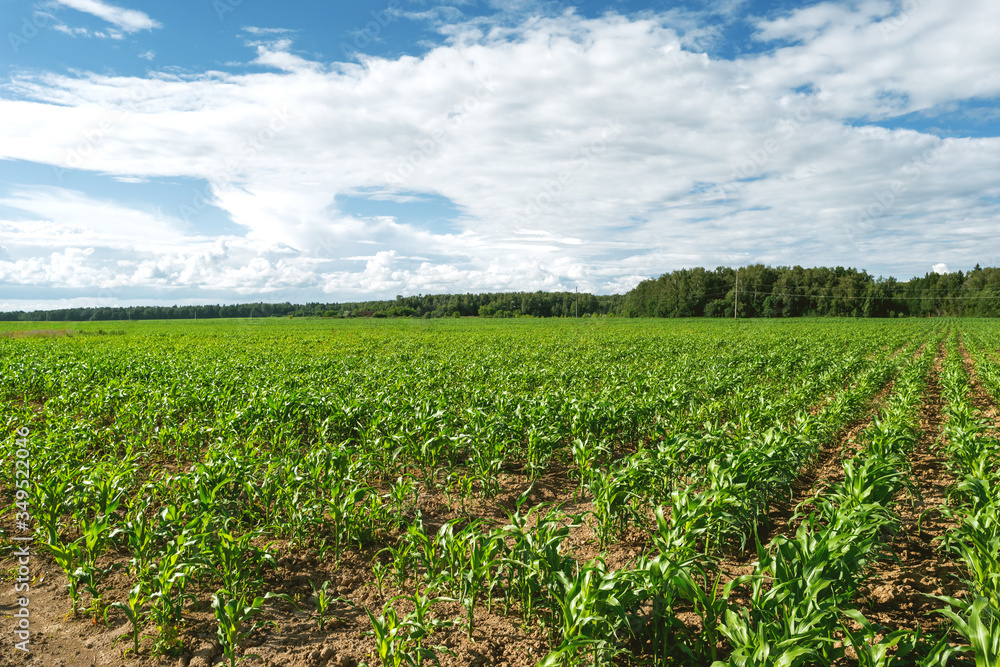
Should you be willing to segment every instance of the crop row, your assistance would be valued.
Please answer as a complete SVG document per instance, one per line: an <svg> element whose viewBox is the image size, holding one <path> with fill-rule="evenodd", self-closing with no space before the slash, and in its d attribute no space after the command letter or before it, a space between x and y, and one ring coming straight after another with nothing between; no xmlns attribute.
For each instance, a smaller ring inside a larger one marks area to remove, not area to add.
<svg viewBox="0 0 1000 667"><path fill-rule="evenodd" d="M384 664L419 663L448 650L433 639L447 625L460 624L471 639L482 611L517 616L525 628L540 628L552 644L545 664L607 663L625 651L652 657L657 664L716 660L721 646L733 664L757 664L760 647L739 644L742 626L769 645L782 626L765 620L778 569L802 565L789 554L807 543L867 544L894 525L874 510L872 524L857 525L846 500L816 507L795 539L760 548L756 576L724 587L717 573L718 558L752 547L800 472L845 425L862 415L871 398L902 368L884 429L869 438L888 442L905 429L926 357L909 362L928 329L826 330L810 338L743 332L730 337L588 334L585 339L533 334L518 342L498 334L412 341L372 334L332 351L325 340L241 334L242 350L229 341L184 337L0 341L9 450L15 426L29 423L37 437L30 500L37 538L65 574L73 612L129 619L134 652L152 630L154 654L180 651L185 617L211 602L220 643L232 662L238 645L261 620L269 597L271 613L287 613L295 601L268 583L275 564L274 540L282 540L336 564L348 550L383 548L371 572L380 592L394 590L403 595L367 612L370 636ZM579 561L571 554L570 537L586 523L603 551L631 530L648 531L651 550L631 567L610 569L602 558ZM577 514L529 503L532 482L559 469L575 487ZM830 656L831 603L840 610L856 587L849 582L823 603L822 637L799 661ZM509 492L511 483L524 493L503 522L477 520L472 508ZM432 529L422 499L435 491L461 505L460 517ZM320 581L307 604L319 624L355 602L340 600ZM900 479L882 480L881 454L845 464L865 484L898 484ZM127 596L108 597L111 571L123 569L132 584ZM0 485L13 507L14 473L3 470ZM701 632L677 620L681 609L696 611ZM465 611L460 619L443 619L437 610L456 603Z"/></svg>
<svg viewBox="0 0 1000 667"><path fill-rule="evenodd" d="M938 596L947 606L940 611L951 620L954 630L965 642L952 648L956 652L972 654L977 667L997 665L1000 660L1000 494L997 489L1000 481L1000 443L995 428L972 403L969 378L961 358L957 334L949 339L948 354L941 376L946 422L943 431L948 464L957 481L949 501L948 515L956 525L942 544L945 552L962 564L961 582L965 588L963 594L952 597ZM981 377L987 363L978 365Z"/></svg>

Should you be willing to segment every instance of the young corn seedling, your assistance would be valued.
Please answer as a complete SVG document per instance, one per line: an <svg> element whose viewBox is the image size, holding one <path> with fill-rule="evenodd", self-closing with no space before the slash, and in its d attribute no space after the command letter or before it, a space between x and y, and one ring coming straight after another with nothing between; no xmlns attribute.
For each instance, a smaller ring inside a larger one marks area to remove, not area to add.
<svg viewBox="0 0 1000 667"><path fill-rule="evenodd" d="M150 615L159 632L154 648L155 654L173 654L179 652L181 645L179 634L179 625L182 619L184 600L194 599L193 595L186 590L191 573L195 566L185 560L187 552L193 542L178 537L167 544L166 551L158 562L149 585L151 606Z"/></svg>
<svg viewBox="0 0 1000 667"><path fill-rule="evenodd" d="M437 540L428 535L419 516L409 527L405 538L409 543L424 569L424 577L428 586L434 585L439 579L444 569L445 563L443 559L438 556L437 547Z"/></svg>
<svg viewBox="0 0 1000 667"><path fill-rule="evenodd" d="M859 667L900 667L912 663L904 660L916 647L919 633L908 630L889 631L884 628L874 626L862 613L854 609L844 609L840 611L860 626L859 630L855 631L846 623L840 621L847 641L854 650L857 657ZM888 652L893 649L897 649L893 655Z"/></svg>
<svg viewBox="0 0 1000 667"><path fill-rule="evenodd" d="M84 588L91 597L90 604L84 611L93 615L95 625L101 616L106 610L103 604L103 592L100 586L100 580L105 573L111 570L102 571L88 564L85 564L76 569L73 576L77 580L78 584L82 584Z"/></svg>
<svg viewBox="0 0 1000 667"><path fill-rule="evenodd" d="M450 590L454 591L457 587L457 583L466 567L466 557L467 545L478 527L479 523L471 523L457 534L453 531L455 526L460 520L456 519L448 522L440 528L434 538L434 549L441 564L439 580Z"/></svg>
<svg viewBox="0 0 1000 667"><path fill-rule="evenodd" d="M146 517L142 509L138 509L134 517L125 521L124 529L129 549L133 554L129 567L131 575L141 582L147 581L156 555L156 536L151 523Z"/></svg>
<svg viewBox="0 0 1000 667"><path fill-rule="evenodd" d="M71 495L72 486L67 479L57 476L53 476L49 479L35 480L35 496L33 505L34 511L33 515L37 522L38 527L44 532L46 543L50 545L59 544L59 531L62 517L71 510L67 500Z"/></svg>
<svg viewBox="0 0 1000 667"><path fill-rule="evenodd" d="M614 640L619 639L623 630L631 632L627 609L636 604L642 593L634 588L632 579L621 572L608 573L602 561L595 561L586 564L574 577L562 572L556 573L556 593L559 611L557 627L561 638L559 646L541 663L542 667L568 667L584 663L582 653L590 653L590 663L595 666L608 664L619 651L614 645Z"/></svg>
<svg viewBox="0 0 1000 667"><path fill-rule="evenodd" d="M57 564L62 568L67 577L67 587L71 600L72 607L71 612L74 616L78 613L80 591L79 587L81 582L77 574L85 558L85 549L82 536L78 541L65 544L53 543L46 545Z"/></svg>
<svg viewBox="0 0 1000 667"><path fill-rule="evenodd" d="M972 599L959 599L942 596L932 596L949 604L949 608L940 609L939 613L951 620L954 628L970 644L958 650L974 653L976 667L991 667L1000 664L1000 609L991 606L989 600L983 597L976 597Z"/></svg>
<svg viewBox="0 0 1000 667"><path fill-rule="evenodd" d="M535 480L547 470L555 450L556 440L552 433L543 431L533 426L527 434L526 468L529 479Z"/></svg>
<svg viewBox="0 0 1000 667"><path fill-rule="evenodd" d="M287 596L268 593L264 596L255 597L248 603L245 598L231 595L229 591L221 590L213 594L212 606L217 622L217 635L229 667L234 667L250 657L263 661L258 655L248 653L237 659L236 652L240 643L258 628L271 622L258 622L247 628L246 624L258 615L264 602L273 597L280 597L290 602Z"/></svg>
<svg viewBox="0 0 1000 667"><path fill-rule="evenodd" d="M704 613L703 631L693 637L685 624L678 619L676 609L679 604L707 594L695 579L698 557L692 557L685 560L674 560L662 554L651 561L641 559L636 571L643 579L641 588L645 589L651 600L651 612L648 626L651 630L650 651L654 658L654 664L669 665L672 650L678 649L702 661L715 658L719 619L726 606L726 601L715 596L716 590L711 591L714 616ZM688 587L695 590L687 591Z"/></svg>
<svg viewBox="0 0 1000 667"><path fill-rule="evenodd" d="M472 455L472 466L475 480L478 484L480 494L483 498L491 499L497 496L501 490L500 479L500 474L505 458L505 444L501 438L489 438L471 449Z"/></svg>
<svg viewBox="0 0 1000 667"><path fill-rule="evenodd" d="M325 624L331 620L339 623L343 620L329 615L330 605L339 602L352 604L349 600L338 597L332 597L329 592L330 581L325 581L318 589L311 580L310 582L313 592L312 600L317 610L316 617L318 627L320 631L323 631Z"/></svg>
<svg viewBox="0 0 1000 667"><path fill-rule="evenodd" d="M109 609L117 609L123 613L131 624L131 631L129 635L133 642L133 651L138 655L140 646L140 636L146 620L149 614L145 609L148 599L143 590L142 584L137 584L130 590L127 602L116 602L111 604L105 612L105 617ZM118 638L122 639L124 635Z"/></svg>
<svg viewBox="0 0 1000 667"><path fill-rule="evenodd" d="M245 597L256 593L263 585L262 570L265 565L276 567L274 555L265 548L261 548L251 543L260 535L256 532L247 533L237 538L224 531L219 531L218 540L210 542L203 554L208 560L213 571L219 573L224 589L236 596Z"/></svg>
<svg viewBox="0 0 1000 667"><path fill-rule="evenodd" d="M383 551L388 552L391 557L392 572L397 588L403 588L410 574L414 559L413 548L413 543L405 538L395 546L386 547Z"/></svg>
<svg viewBox="0 0 1000 667"><path fill-rule="evenodd" d="M431 605L446 598L430 598L417 593L411 596L400 596L389 601L383 609L382 615L376 618L366 607L366 611L372 625L372 630L365 633L375 638L377 654L383 667L400 667L405 664L414 667L422 667L425 660L437 661L437 653L454 654L449 648L438 645L425 645L425 640L431 637L435 630L448 626L449 622L430 620L428 615ZM392 602L401 598L409 600L414 604L415 610L401 619Z"/></svg>
<svg viewBox="0 0 1000 667"><path fill-rule="evenodd" d="M402 525L403 519L411 513L414 508L410 500L416 485L412 477L408 476L404 477L401 475L391 487L389 493L389 497L394 513L396 516L397 525Z"/></svg>
<svg viewBox="0 0 1000 667"><path fill-rule="evenodd" d="M492 536L485 537L474 534L468 541L468 559L464 569L460 575L460 601L466 609L468 638L472 641L474 630L474 612L477 599L481 594L485 594L489 605L491 600L494 584L491 575L495 567L499 564L500 540Z"/></svg>
<svg viewBox="0 0 1000 667"><path fill-rule="evenodd" d="M103 592L101 588L101 580L111 572L114 565L102 569L97 567L97 560L104 552L109 542L120 533L121 529L111 530L112 512L118 507L118 497L108 499L104 506L110 513L101 514L91 519L85 515L81 516L81 528L83 543L83 561L73 574L78 583L82 583L91 597L91 604L87 611L93 613L95 624L103 611Z"/></svg>
<svg viewBox="0 0 1000 667"><path fill-rule="evenodd" d="M583 490L588 487L594 475L599 473L595 467L599 462L599 456L605 456L610 453L604 443L593 444L587 439L576 438L571 445L571 451L576 467L576 475L578 479L578 487L574 492L574 496L579 495L579 500L583 500Z"/></svg>
<svg viewBox="0 0 1000 667"><path fill-rule="evenodd" d="M389 574L391 569L389 565L382 563L377 557L372 564L372 571L375 577L377 589L380 596L384 595L384 591L385 581Z"/></svg>
<svg viewBox="0 0 1000 667"><path fill-rule="evenodd" d="M605 475L599 473L592 475L588 484L588 489L592 497L594 508L591 512L597 521L596 532L600 542L600 548L603 549L616 534L624 531L629 524L630 519L639 523L643 519L635 510L632 502L634 497L634 468L630 466L612 471Z"/></svg>
<svg viewBox="0 0 1000 667"><path fill-rule="evenodd" d="M356 485L356 483L348 479L342 479L338 484L330 499L327 503L327 509L330 519L334 536L334 559L339 562L342 549L349 543L358 538L360 533L356 525L357 519L356 515L357 505L365 500L369 495L370 491L368 487Z"/></svg>

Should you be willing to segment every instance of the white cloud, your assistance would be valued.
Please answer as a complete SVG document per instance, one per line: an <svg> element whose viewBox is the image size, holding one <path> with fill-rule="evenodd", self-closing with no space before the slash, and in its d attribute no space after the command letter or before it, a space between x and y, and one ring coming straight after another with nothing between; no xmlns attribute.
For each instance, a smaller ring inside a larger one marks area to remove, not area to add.
<svg viewBox="0 0 1000 667"><path fill-rule="evenodd" d="M136 10L123 8L97 0L55 0L57 3L76 10L93 15L116 26L126 33L130 33L162 27L160 23L153 19L143 12Z"/></svg>
<svg viewBox="0 0 1000 667"><path fill-rule="evenodd" d="M941 263L933 265L932 270L934 273L941 274L946 274L950 272L947 264Z"/></svg>
<svg viewBox="0 0 1000 667"><path fill-rule="evenodd" d="M138 57L151 61L154 60L156 54L155 51L148 50L138 54Z"/></svg>
<svg viewBox="0 0 1000 667"><path fill-rule="evenodd" d="M439 291L573 288L624 292L642 278L680 267L746 263L854 265L905 278L937 262L963 267L1000 254L991 223L999 210L1000 138L954 139L856 124L858 118L884 118L979 96L1000 95L999 50L988 26L1000 24L1000 4L975 0L960 7L926 3L902 20L886 2L824 3L758 23L759 36L791 44L731 62L690 50L691 15L681 35L672 15L629 18L610 14L592 20L569 14L531 19L515 28L478 22L451 27L450 41L420 57L362 58L360 64L315 62L295 53L290 37L252 43L257 63L276 69L264 73L134 77L21 75L0 96L0 156L106 173L126 183L159 177L203 178L211 187L191 194L186 211L135 211L68 192L17 193L0 198L0 205L16 208L38 223L20 224L10 257L19 258L32 246L97 248L91 255L74 257L86 276L135 288L180 285L193 290L215 285L236 295L305 293L331 299ZM406 204L430 193L445 198L462 212L447 231L420 218L347 215L334 206L338 193ZM207 204L219 207L248 231L246 239L200 237L190 232ZM148 227L160 236L155 244L141 242L136 231ZM243 28L249 34L278 35L271 30Z"/></svg>

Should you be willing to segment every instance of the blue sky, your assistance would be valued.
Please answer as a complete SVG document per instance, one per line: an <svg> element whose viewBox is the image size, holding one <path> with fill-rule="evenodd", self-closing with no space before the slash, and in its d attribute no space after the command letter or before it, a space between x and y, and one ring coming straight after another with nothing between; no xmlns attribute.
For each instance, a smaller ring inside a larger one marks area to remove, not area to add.
<svg viewBox="0 0 1000 667"><path fill-rule="evenodd" d="M1000 4L986 0L949 4L934 0L812 2L731 0L668 2L417 0L335 3L204 0L174 3L98 0L0 0L0 309L251 301L338 301L420 293L567 289L620 294L645 278L681 267L748 264L855 266L899 278L1000 263L995 223L1000 202L1000 43L991 27L1000 24Z"/></svg>

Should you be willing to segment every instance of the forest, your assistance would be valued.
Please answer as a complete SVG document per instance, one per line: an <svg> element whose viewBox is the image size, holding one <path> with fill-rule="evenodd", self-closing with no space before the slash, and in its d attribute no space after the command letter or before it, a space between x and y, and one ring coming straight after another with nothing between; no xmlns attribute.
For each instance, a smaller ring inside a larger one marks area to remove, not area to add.
<svg viewBox="0 0 1000 667"><path fill-rule="evenodd" d="M873 276L862 270L841 267L831 268L773 267L757 264L738 269L739 285L737 301L737 270L724 266L712 271L700 268L678 270L641 283L626 295L621 314L628 317L760 317L764 318L814 316L860 317L951 316L1000 317L1000 269L976 267L970 272L932 273L907 281Z"/></svg>
<svg viewBox="0 0 1000 667"><path fill-rule="evenodd" d="M839 267L775 267L757 264L735 269L729 267L680 269L642 282L623 296L568 292L525 292L446 294L398 296L391 300L302 304L261 302L225 305L119 306L0 312L0 321L95 321L277 317L409 317L430 318L453 317L584 317L603 316L642 317L749 317L765 318L833 316L870 318L955 316L1000 317L1000 269L976 267L968 272L931 273L905 281L874 275L860 269Z"/></svg>

